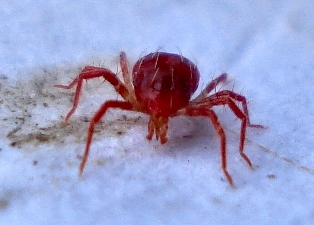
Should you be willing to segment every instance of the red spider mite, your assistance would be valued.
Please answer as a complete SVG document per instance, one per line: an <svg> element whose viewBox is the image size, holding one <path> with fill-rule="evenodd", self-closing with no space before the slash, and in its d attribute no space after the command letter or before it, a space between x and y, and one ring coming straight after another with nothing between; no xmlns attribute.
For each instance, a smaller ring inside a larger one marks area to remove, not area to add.
<svg viewBox="0 0 314 225"><path fill-rule="evenodd" d="M226 81L227 77L226 72L212 80L198 96L190 101L191 96L197 89L200 75L197 66L188 59L180 55L163 52L159 52L151 53L139 59L133 67L132 76L129 71L127 58L125 52L120 52L120 62L124 83L117 77L117 75L108 69L91 66L86 66L81 72L68 86L60 85L54 85L59 88L70 89L76 85L73 107L67 115L65 121L67 122L77 107L82 86L83 81L98 77L102 77L112 85L124 100L108 100L103 103L92 118L89 126L85 150L79 169L79 175L83 173L90 149L95 126L110 108L115 108L132 111L141 112L149 115L148 130L147 140L151 140L154 134L161 144L167 143L168 117L183 116L199 116L206 117L210 119L217 133L220 137L221 164L223 172L231 185L233 186L233 180L227 169L226 140L226 135L217 117L216 113L212 110L213 106L228 105L237 117L241 119L240 143L239 148L240 154L250 167L253 165L248 157L244 152L244 144L247 126L261 128L264 126L250 123L246 99L245 97L229 90L225 90L219 91L210 95L208 94L219 84ZM239 101L242 105L242 109L235 103Z"/></svg>

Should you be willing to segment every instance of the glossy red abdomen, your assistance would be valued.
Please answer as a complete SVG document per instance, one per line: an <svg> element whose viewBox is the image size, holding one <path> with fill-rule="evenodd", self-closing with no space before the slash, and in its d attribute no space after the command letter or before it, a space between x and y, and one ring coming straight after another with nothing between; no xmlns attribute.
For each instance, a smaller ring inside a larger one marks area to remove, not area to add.
<svg viewBox="0 0 314 225"><path fill-rule="evenodd" d="M172 115L179 109L185 107L188 103L192 95L197 88L199 79L199 72L195 64L186 58L180 55L161 52L149 54L143 57L136 62L133 68L133 83L137 100L142 103L145 109L148 113L157 117L167 117Z"/></svg>

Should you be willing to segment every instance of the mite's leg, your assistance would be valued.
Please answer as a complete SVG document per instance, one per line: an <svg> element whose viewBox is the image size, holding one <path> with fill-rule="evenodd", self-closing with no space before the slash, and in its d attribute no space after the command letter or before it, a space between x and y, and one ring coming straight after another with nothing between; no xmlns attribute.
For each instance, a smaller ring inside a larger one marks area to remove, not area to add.
<svg viewBox="0 0 314 225"><path fill-rule="evenodd" d="M94 79L92 78L102 77L114 86L115 90L125 99L128 99L129 94L128 91L124 85L118 78L116 75L109 70L105 68L101 68L92 66L86 66L81 72L69 85L55 85L55 87L66 89L70 89L76 85L76 88L74 100L72 109L70 110L65 119L66 123L68 120L75 111L77 107L83 82L83 80Z"/></svg>
<svg viewBox="0 0 314 225"><path fill-rule="evenodd" d="M209 93L220 83L225 82L227 79L227 75L228 74L224 73L222 74L210 82L205 88L193 101L194 102L200 101L202 99L206 98Z"/></svg>
<svg viewBox="0 0 314 225"><path fill-rule="evenodd" d="M91 120L88 131L85 150L82 159L79 170L79 174L80 176L83 172L88 156L90 148L91 142L92 142L92 138L94 131L94 127L100 120L105 114L109 108L116 108L124 110L132 110L133 106L129 103L128 102L116 101L108 101L103 104L102 105L97 112L96 112Z"/></svg>
<svg viewBox="0 0 314 225"><path fill-rule="evenodd" d="M220 137L220 141L221 161L221 166L224 173L227 179L231 186L235 186L233 184L233 180L227 169L227 161L226 140L226 136L224 131L221 125L215 112L207 107L199 106L201 107L188 108L188 107L181 111L180 115L197 116L204 116L210 118L211 121L217 133Z"/></svg>

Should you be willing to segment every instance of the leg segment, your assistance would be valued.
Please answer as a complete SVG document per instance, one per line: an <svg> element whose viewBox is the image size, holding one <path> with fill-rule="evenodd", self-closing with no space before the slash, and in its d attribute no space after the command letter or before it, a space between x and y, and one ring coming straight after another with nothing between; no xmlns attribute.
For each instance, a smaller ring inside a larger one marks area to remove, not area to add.
<svg viewBox="0 0 314 225"><path fill-rule="evenodd" d="M225 82L227 78L227 74L225 73L222 74L210 82L205 88L193 101L194 102L200 101L202 99L206 98L209 93L220 83Z"/></svg>
<svg viewBox="0 0 314 225"><path fill-rule="evenodd" d="M256 124L252 124L250 121L249 115L246 98L243 96L231 91L227 90L223 90L214 94L209 97L209 100L211 103L217 101L216 99L224 100L227 102L224 104L228 104L229 100L227 99L230 99L233 103L233 99L234 100L241 102L243 110L243 114L244 112L246 119L247 117L247 126L251 127L260 128L266 128L262 125ZM240 110L239 107L235 106ZM219 103L219 100L218 101Z"/></svg>
<svg viewBox="0 0 314 225"><path fill-rule="evenodd" d="M120 64L123 76L124 82L124 83L126 87L129 92L130 96L131 94L134 99L135 99L135 95L133 86L132 84L131 75L128 68L128 63L126 53L122 51L120 54Z"/></svg>
<svg viewBox="0 0 314 225"><path fill-rule="evenodd" d="M105 68L101 68L92 66L86 66L81 72L69 85L55 85L55 87L66 89L70 89L76 85L75 97L74 98L73 106L69 113L67 115L65 119L66 123L76 109L78 104L79 99L81 90L82 88L83 80L86 80L98 77L102 77L106 80L113 85L116 90L123 98L127 100L129 95L128 91L124 85L118 78L116 75L109 70Z"/></svg>
<svg viewBox="0 0 314 225"><path fill-rule="evenodd" d="M251 124L250 121L249 116L246 99L244 96L238 94L231 91L225 90L220 92L219 92L210 96L206 100L210 105L210 107L220 105L225 105L227 104L237 117L242 120L241 126L240 139L239 152L243 159L247 162L250 167L252 167L252 164L248 157L244 152L244 145L246 133L246 127L249 126L249 127L264 128L264 126L257 124ZM242 102L242 105L243 111L235 104L234 100Z"/></svg>
<svg viewBox="0 0 314 225"><path fill-rule="evenodd" d="M148 133L146 137L149 141L152 140L153 135L155 131L155 126L153 121L151 117L150 118L148 124Z"/></svg>
<svg viewBox="0 0 314 225"><path fill-rule="evenodd" d="M153 118L151 116L148 125L148 135L146 136L148 140L151 140L155 132L156 138L156 140L159 140L160 137L160 143L163 144L167 142L168 121L170 119L166 118Z"/></svg>
<svg viewBox="0 0 314 225"><path fill-rule="evenodd" d="M205 116L210 118L218 135L220 136L220 141L221 159L221 163L222 169L229 182L231 186L235 186L233 184L233 180L231 176L227 170L227 166L226 137L225 133L219 121L217 116L214 111L208 108L205 108L201 107L199 108L186 108L185 115L192 116Z"/></svg>
<svg viewBox="0 0 314 225"><path fill-rule="evenodd" d="M250 167L252 167L252 164L250 160L246 154L244 152L244 145L246 133L246 128L248 125L248 118L246 114L237 106L231 98L226 96L226 97L215 98L211 100L211 104L215 106L216 105L223 105L227 104L237 117L242 121L241 125L240 138L239 150L240 154Z"/></svg>
<svg viewBox="0 0 314 225"><path fill-rule="evenodd" d="M82 174L85 167L86 162L88 157L89 152L91 143L92 142L92 138L94 131L94 127L100 120L105 114L108 109L111 108L116 108L124 110L132 110L133 106L129 103L128 102L116 101L108 101L104 103L94 115L91 121L89 126L88 133L87 137L85 150L82 159L79 170L79 175L81 175Z"/></svg>

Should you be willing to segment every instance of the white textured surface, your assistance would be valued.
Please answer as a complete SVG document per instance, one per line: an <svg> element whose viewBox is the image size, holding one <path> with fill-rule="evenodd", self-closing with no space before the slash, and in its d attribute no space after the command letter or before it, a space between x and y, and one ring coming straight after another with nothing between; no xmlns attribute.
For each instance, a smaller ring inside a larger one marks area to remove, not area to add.
<svg viewBox="0 0 314 225"><path fill-rule="evenodd" d="M314 218L314 123L314 32L313 1L291 1L223 1L172 1L159 1L155 3L139 1L84 1L80 3L76 1L2 1L0 12L0 93L0 135L0 224L314 224ZM232 189L227 182L220 168L219 140L210 123L202 119L176 118L170 121L169 143L161 146L157 141L148 142L145 138L148 116L118 111L110 112L99 126L84 175L80 180L77 173L85 142L87 121L103 100L117 97L107 83L103 84L98 80L89 82L85 85L79 108L66 127L61 125L62 119L71 107L71 92L53 88L53 84L70 82L85 64L104 65L116 70L117 57L120 50L125 50L132 64L142 54L154 51L160 47L165 51L179 52L197 63L202 75L200 87L223 71L230 73L230 87L248 97L252 122L268 125L267 130L249 129L245 150L255 166L255 170L250 170L237 153L238 143L239 121L227 110L217 109L220 118L227 130L229 170L238 188Z"/></svg>

